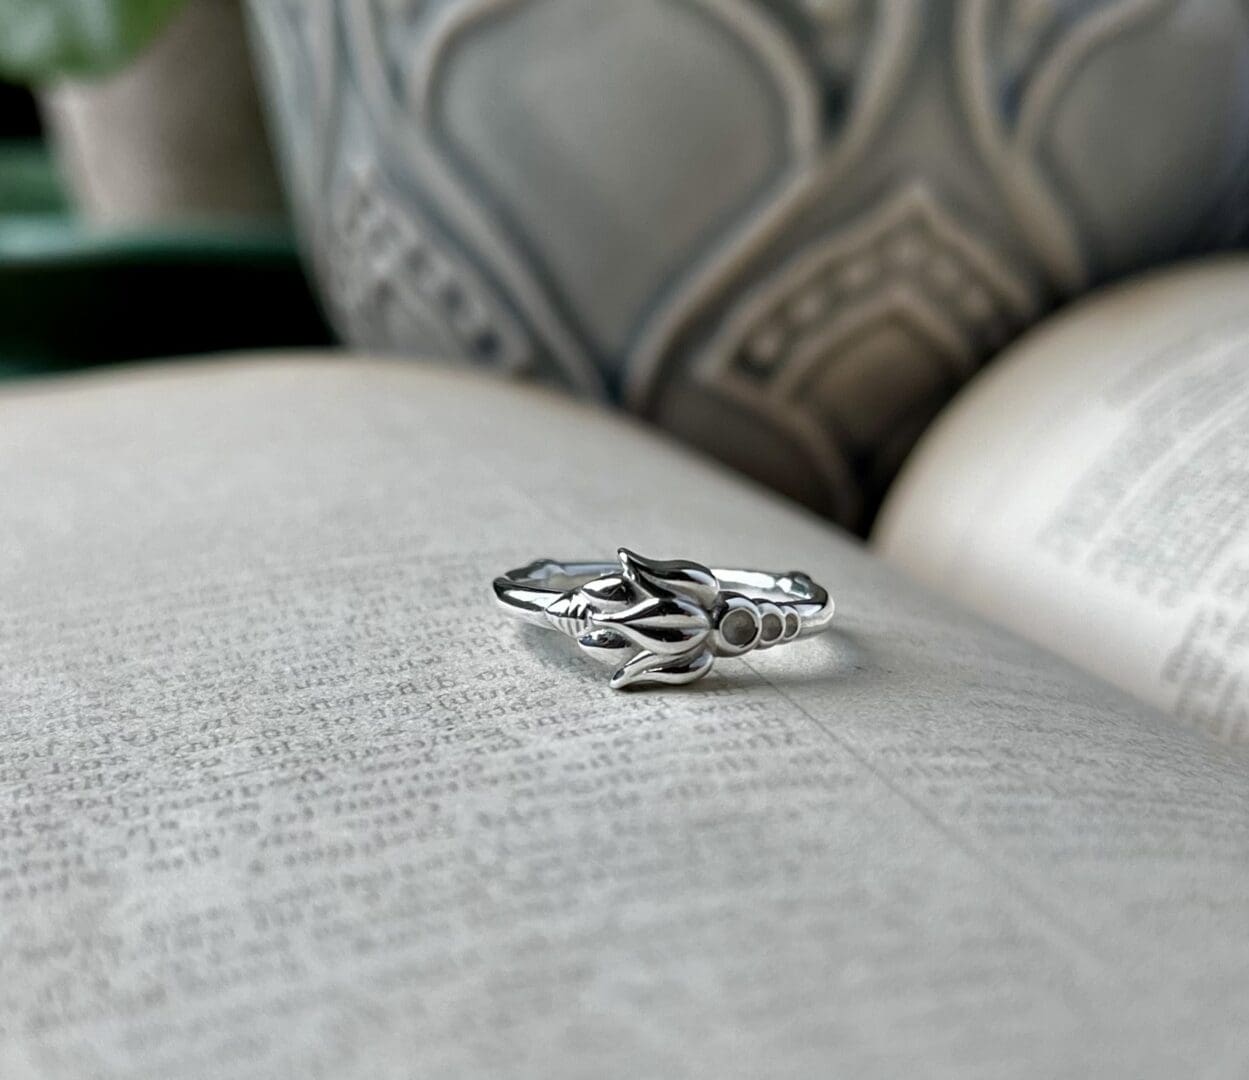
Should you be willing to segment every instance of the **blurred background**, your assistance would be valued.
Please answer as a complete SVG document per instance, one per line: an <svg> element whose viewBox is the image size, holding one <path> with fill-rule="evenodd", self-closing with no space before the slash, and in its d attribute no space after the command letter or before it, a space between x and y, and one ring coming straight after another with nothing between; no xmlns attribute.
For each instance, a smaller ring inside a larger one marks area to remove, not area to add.
<svg viewBox="0 0 1249 1080"><path fill-rule="evenodd" d="M0 0L0 340L0 372L12 376L222 349L330 344L478 367L621 405L848 527L865 533L900 466L927 425L977 370L1048 312L1101 283L1181 258L1244 245L1249 214L1249 11L1240 0L1005 0L966 4L880 0L424 0L356 4L341 0Z"/></svg>
<svg viewBox="0 0 1249 1080"><path fill-rule="evenodd" d="M0 377L13 378L147 358L239 348L329 344L332 337L299 262L262 131L255 96L243 39L241 10L214 0L170 11L148 27L127 14L158 10L160 3L36 4L0 1ZM250 104L253 122L239 125Z"/></svg>

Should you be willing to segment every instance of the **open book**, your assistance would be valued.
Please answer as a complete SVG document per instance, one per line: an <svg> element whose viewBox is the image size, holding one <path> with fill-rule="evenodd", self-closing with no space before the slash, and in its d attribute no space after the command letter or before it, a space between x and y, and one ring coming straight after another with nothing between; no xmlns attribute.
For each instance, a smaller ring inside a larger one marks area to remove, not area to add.
<svg viewBox="0 0 1249 1080"><path fill-rule="evenodd" d="M328 357L248 358L91 375L5 390L0 407L0 1077L280 1077L1241 1076L1249 1065L1249 764L1243 755L924 590L820 521L629 422L534 390L408 364ZM539 556L609 558L618 546L715 565L802 568L836 592L836 629L818 638L729 661L689 688L616 693L563 637L506 623L490 595L493 575Z"/></svg>
<svg viewBox="0 0 1249 1080"><path fill-rule="evenodd" d="M875 532L879 550L921 580L1226 742L1249 742L1249 258L1240 255L1155 274L1091 298L1050 320L998 358L939 419L895 486Z"/></svg>

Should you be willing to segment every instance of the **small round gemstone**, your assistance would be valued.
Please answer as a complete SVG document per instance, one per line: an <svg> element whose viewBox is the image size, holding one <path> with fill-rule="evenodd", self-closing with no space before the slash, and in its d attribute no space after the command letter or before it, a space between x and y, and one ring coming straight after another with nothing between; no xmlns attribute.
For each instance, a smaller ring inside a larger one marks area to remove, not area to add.
<svg viewBox="0 0 1249 1080"><path fill-rule="evenodd" d="M735 647L741 647L749 644L754 638L756 634L756 625L754 621L746 610L738 609L728 613L720 624L720 632L725 641Z"/></svg>

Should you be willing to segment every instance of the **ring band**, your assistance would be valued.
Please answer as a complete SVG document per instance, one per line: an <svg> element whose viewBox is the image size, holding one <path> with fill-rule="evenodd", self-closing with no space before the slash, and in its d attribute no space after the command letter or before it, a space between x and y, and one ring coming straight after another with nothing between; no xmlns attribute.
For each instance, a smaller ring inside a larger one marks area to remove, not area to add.
<svg viewBox="0 0 1249 1080"><path fill-rule="evenodd" d="M617 689L643 682L671 684L689 683L708 673L716 656L737 656L819 633L830 624L835 606L827 591L804 573L713 569L685 560L651 560L621 548L617 562L562 562L543 558L496 578L493 585L497 601L508 614L540 627L557 630L574 639L585 653L601 663L616 666L609 685Z"/></svg>

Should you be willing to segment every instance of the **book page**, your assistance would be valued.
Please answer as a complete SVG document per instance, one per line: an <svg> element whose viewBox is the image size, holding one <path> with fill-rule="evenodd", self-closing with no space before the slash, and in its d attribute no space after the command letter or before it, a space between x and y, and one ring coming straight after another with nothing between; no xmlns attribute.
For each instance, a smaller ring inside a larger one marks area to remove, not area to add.
<svg viewBox="0 0 1249 1080"><path fill-rule="evenodd" d="M1236 257L1157 276L1080 305L1016 346L957 403L922 445L885 510L875 537L879 550L915 576L1225 742L1249 742L1249 260Z"/></svg>
<svg viewBox="0 0 1249 1080"><path fill-rule="evenodd" d="M67 379L0 393L0 1069L9 1078L852 1076L1116 1077L1239 1076L1249 1064L1249 773L1242 759L1052 657L924 593L822 523L634 425L533 390L397 363L254 358ZM835 632L718 665L693 687L616 693L564 637L506 622L492 601L491 577L535 557L609 557L617 546L720 565L806 570L837 593Z"/></svg>

